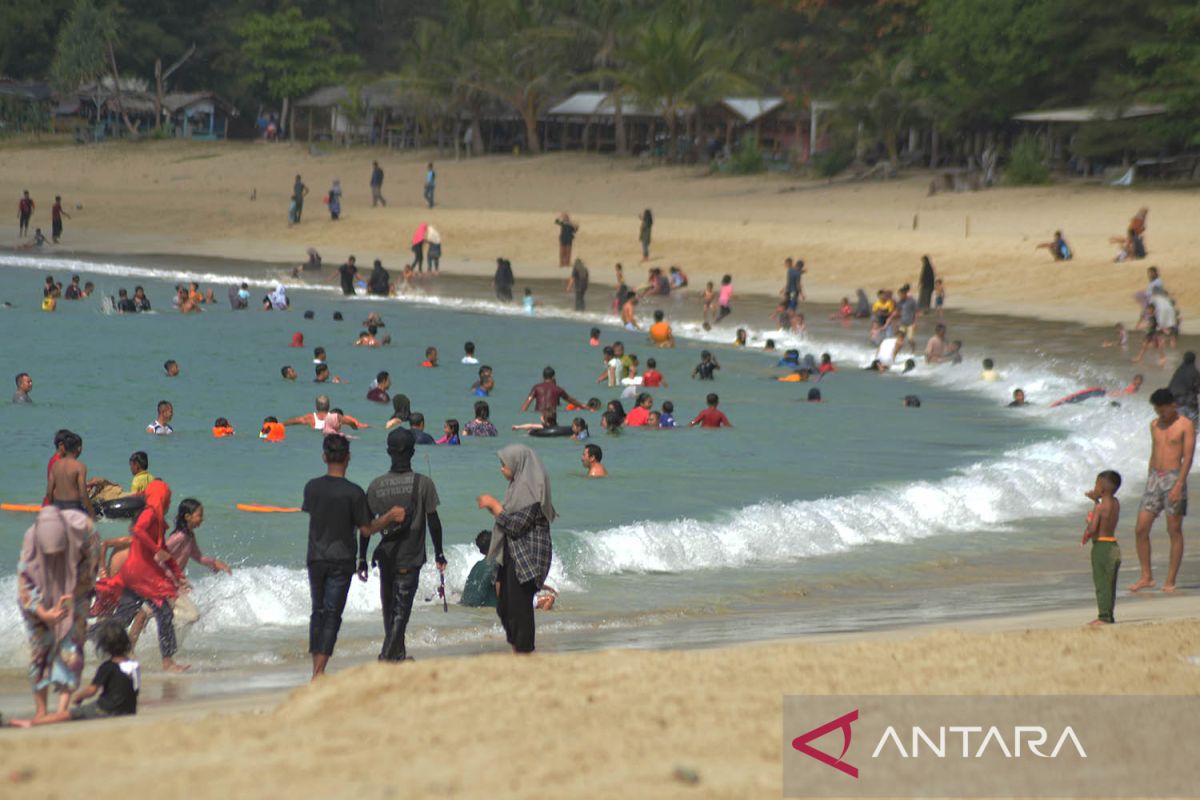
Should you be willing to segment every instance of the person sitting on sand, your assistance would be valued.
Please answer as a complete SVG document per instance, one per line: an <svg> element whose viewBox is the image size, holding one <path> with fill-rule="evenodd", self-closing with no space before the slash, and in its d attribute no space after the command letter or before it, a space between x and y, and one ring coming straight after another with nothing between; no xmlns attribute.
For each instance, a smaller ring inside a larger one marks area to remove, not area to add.
<svg viewBox="0 0 1200 800"><path fill-rule="evenodd" d="M1147 253L1144 242L1140 236L1131 228L1127 232L1125 237L1110 237L1109 243L1119 245L1119 250L1114 259L1115 263L1146 258Z"/></svg>
<svg viewBox="0 0 1200 800"><path fill-rule="evenodd" d="M1035 249L1048 249L1054 261L1066 261L1072 259L1073 254L1069 246L1063 237L1061 230L1055 230L1054 237L1050 242L1041 243L1035 246Z"/></svg>
<svg viewBox="0 0 1200 800"><path fill-rule="evenodd" d="M11 727L20 728L78 720L102 719L136 714L138 693L140 689L140 672L138 663L130 658L133 646L124 628L118 622L108 621L97 626L95 637L97 651L109 657L98 668L90 685L74 694L74 708L63 707L51 714L41 713L30 719L15 719L10 722ZM82 704L98 693L102 694L97 702L86 705Z"/></svg>

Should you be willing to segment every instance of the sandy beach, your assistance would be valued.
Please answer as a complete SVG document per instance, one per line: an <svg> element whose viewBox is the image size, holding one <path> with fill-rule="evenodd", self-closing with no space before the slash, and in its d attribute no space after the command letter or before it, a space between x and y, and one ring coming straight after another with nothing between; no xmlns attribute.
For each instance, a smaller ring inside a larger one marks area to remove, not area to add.
<svg viewBox="0 0 1200 800"><path fill-rule="evenodd" d="M436 154L253 143L168 143L0 148L0 197L16 198L27 187L39 205L32 224L48 230L53 195L60 192L71 217L60 252L177 254L298 263L309 245L317 247L332 266L353 252L362 265L379 256L389 268L407 261L412 232L422 220L436 224L444 238L444 268L459 273L491 274L497 255L512 259L519 280L558 276L555 214L566 208L581 228L575 251L592 269L593 283L611 283L613 263L622 261L629 280L642 281L637 216L647 206L656 214L651 265L681 265L696 286L731 272L738 292L776 293L782 282L782 260L789 255L806 259L809 298L831 302L861 286L870 291L917 279L920 255L929 254L947 283L948 307L1089 323L1134 320L1133 293L1145 287L1145 266L1158 265L1184 312L1200 300L1200 282L1189 262L1200 247L1200 196L1192 189L1119 189L1084 183L927 196L931 175L922 171L890 182L826 183L776 175L748 177L709 176L696 168L659 167L604 156L554 155L531 159L438 160L438 207L428 212L420 196L424 164ZM1119 235L1140 206L1150 207L1147 260L1117 264L1108 237ZM293 178L299 172L310 189L302 225L288 229L285 216ZM1059 265L1033 246L1051 237L1061 227L1077 257ZM367 182L372 158L384 167L386 208L371 209ZM332 223L320 200L335 177L344 185L343 219ZM16 244L15 229L0 236L0 244Z"/></svg>
<svg viewBox="0 0 1200 800"><path fill-rule="evenodd" d="M39 207L32 223L48 232L54 194L62 194L69 214L64 242L44 254L162 254L298 265L308 245L320 249L330 269L352 252L363 266L378 256L391 269L408 260L410 235L420 221L436 224L444 239L444 272L490 276L497 256L512 258L518 280L566 277L557 266L556 212L566 209L581 226L575 254L589 262L594 283L612 283L612 264L621 260L631 281L642 280L637 214L648 206L656 216L651 266L682 265L696 287L732 272L738 293L774 294L782 284L784 256L806 259L808 299L823 301L916 280L922 254L928 253L946 281L950 309L1092 324L1135 320L1133 293L1145 288L1145 267L1158 264L1185 317L1200 301L1200 279L1190 261L1200 249L1200 195L1189 189L1116 189L1083 183L927 196L930 174L918 173L885 183L829 183L772 175L736 179L585 154L437 162L439 207L423 208L421 178L431 153L240 143L116 143L93 147L0 147L0 199L29 188ZM0 733L0 796L79 797L119 775L127 794L160 798L299 797L779 797L781 789L781 699L788 694L1196 693L1200 674L1200 596L1118 598L1116 627L1087 628L1094 606L923 627L698 650L610 650L514 658L501 654L431 659L398 665L333 663L334 674L311 687L170 701L176 680L157 675L137 718ZM1141 205L1149 207L1148 260L1115 265L1109 242ZM289 229L285 220L292 179L298 171L311 189L302 225ZM1061 265L1034 248L1057 228L1063 229L1077 257ZM372 158L385 168L387 208L371 209L367 182ZM320 199L335 177L345 185L343 220L331 222ZM0 234L0 248L17 245L15 224Z"/></svg>
<svg viewBox="0 0 1200 800"><path fill-rule="evenodd" d="M248 797L531 797L779 797L781 776L781 707L786 694L1086 694L1091 693L1192 694L1197 687L1200 597L1157 597L1120 600L1118 625L1102 629L1083 628L1093 609L1071 609L946 627L691 651L615 651L522 658L497 655L354 667L286 695L278 693L154 707L133 719L0 732L0 776L11 792L38 797L83 797L98 784L97 756L104 754L106 775L121 775L132 796L207 798Z"/></svg>

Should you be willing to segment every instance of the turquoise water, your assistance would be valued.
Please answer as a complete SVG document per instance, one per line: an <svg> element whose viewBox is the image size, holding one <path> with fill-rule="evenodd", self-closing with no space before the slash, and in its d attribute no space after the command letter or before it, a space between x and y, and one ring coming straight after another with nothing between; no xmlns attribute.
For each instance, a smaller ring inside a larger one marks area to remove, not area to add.
<svg viewBox="0 0 1200 800"><path fill-rule="evenodd" d="M375 372L386 369L437 437L444 418L471 419L476 367L459 364L464 340L476 341L480 360L495 367L497 387L488 400L501 437L419 449L414 466L437 482L451 565L446 584L456 594L477 554L470 540L490 519L474 505L476 494L504 492L495 452L508 441L532 443L547 464L560 517L554 528L556 556L550 582L562 591L560 609L541 619L554 647L696 644L939 618L982 607L974 580L991 580L1000 609L1005 585L1025 597L1032 579L1053 597L1086 597L1086 584L1061 578L1064 550L1045 536L1074 529L1080 494L1100 467L1145 464L1141 406L1014 412L1002 407L1012 383L979 385L973 366L884 377L861 371L869 353L853 332L817 324L803 351L831 351L843 368L820 384L826 403L802 403L809 385L775 383L775 356L727 345L732 330L707 333L681 321L679 348L655 351L639 336L604 323L603 341L624 340L628 352L656 359L670 386L651 394L674 403L681 423L704 407L704 394L715 390L735 429L601 432L598 414L586 414L612 478L585 480L576 441L530 438L507 427L537 418L518 409L547 363L576 398L614 399L619 391L594 383L602 368L599 350L588 346L588 329L601 318L555 310L531 319L486 301L459 284L452 297L394 301L347 299L328 289L291 288L292 312L231 311L225 302L191 317L171 312L172 268L167 265L41 263L0 255L0 298L15 304L0 314L7 374L28 370L35 380L33 407L3 406L9 444L0 469L3 502L35 502L42 494L53 432L63 426L82 434L88 473L127 483L129 453L146 449L153 473L172 483L175 501L191 495L206 505L201 547L235 566L233 578L192 571L204 617L189 634L184 653L204 665L269 664L303 655L309 602L303 570L307 517L239 513L237 502L297 506L305 480L322 473L319 434L294 426L283 444L264 443L255 435L264 417L308 413L318 392L370 426L353 441L350 478L364 485L387 468L383 424L392 410L364 399ZM1001 367L1039 399L1066 394L1084 381L1120 379L1114 372L1052 361L1016 335L992 353L1009 353ZM456 609L444 616L430 604L418 610L411 629L417 648L490 649L502 644L491 612ZM355 588L348 610L344 652L367 655L377 646L378 604L374 585ZM43 271L65 281L72 270L97 284L97 295L47 314L38 309ZM143 284L157 313L125 316L109 313L103 298ZM28 516L4 513L0 571L11 575ZM375 350L351 345L368 311L382 313L393 343ZM1 606L0 665L21 663L15 608ZM1047 571L1036 579L1011 573L1012 554L1020 547L1047 557ZM174 437L144 434L160 398L175 404ZM688 379L702 347L713 347L723 367L714 383ZM312 383L311 347L322 345L341 386ZM239 430L234 438L213 440L209 428L222 415ZM419 368L428 345L439 347L441 368ZM278 373L285 363L295 366L301 378L286 383ZM808 615L839 597L838 614ZM177 359L182 374L168 379L161 365ZM922 409L905 409L901 398L919 393ZM122 535L121 523L105 522L103 536ZM288 347L295 330L304 333L304 349ZM432 570L425 570L423 593L433 596Z"/></svg>

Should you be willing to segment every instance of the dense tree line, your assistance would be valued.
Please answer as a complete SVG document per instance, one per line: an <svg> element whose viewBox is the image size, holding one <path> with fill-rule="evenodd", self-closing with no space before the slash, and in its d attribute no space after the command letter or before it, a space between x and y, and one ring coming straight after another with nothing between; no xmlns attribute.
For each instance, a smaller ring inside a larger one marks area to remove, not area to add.
<svg viewBox="0 0 1200 800"><path fill-rule="evenodd" d="M529 150L538 151L536 119L548 104L577 89L611 90L618 106L637 104L661 109L664 127L689 126L694 109L724 94L778 94L800 109L813 99L837 100L865 139L894 159L909 129L918 128L969 149L1011 131L1011 115L1035 108L1082 105L1120 109L1135 103L1165 103L1171 112L1165 117L1091 125L1074 140L1078 154L1102 156L1124 149L1184 148L1200 142L1200 5L1193 0L662 0L650 4L633 0L275 0L0 0L0 76L39 79L51 76L71 11L93 2L111 18L113 58L123 74L153 80L156 63L172 63L195 44L197 54L171 79L174 86L214 89L249 111L265 103L276 108L327 82L360 83L381 78L433 112L477 122L487 108L500 105L524 120Z"/></svg>

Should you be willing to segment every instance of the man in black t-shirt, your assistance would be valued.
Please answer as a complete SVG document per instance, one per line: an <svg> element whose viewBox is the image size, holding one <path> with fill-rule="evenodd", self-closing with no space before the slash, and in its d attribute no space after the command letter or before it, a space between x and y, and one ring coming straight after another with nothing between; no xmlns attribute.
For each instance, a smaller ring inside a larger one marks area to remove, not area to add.
<svg viewBox="0 0 1200 800"><path fill-rule="evenodd" d="M352 254L346 262L338 268L337 275L340 279L343 294L347 296L352 296L356 294L355 285L355 280L357 276L356 258Z"/></svg>
<svg viewBox="0 0 1200 800"><path fill-rule="evenodd" d="M379 660L401 661L406 659L405 632L419 583L419 574L426 560L425 531L427 526L434 546L437 569L443 573L447 563L443 551L442 528L437 511L439 499L435 485L429 477L412 471L411 461L415 448L415 438L411 431L397 427L388 435L387 448L392 463L390 470L372 481L367 490L367 499L371 513L382 519L389 513L401 509L403 523L387 528L372 560L380 568L381 592L385 637ZM361 576L368 569L365 560L360 560L358 567Z"/></svg>
<svg viewBox="0 0 1200 800"><path fill-rule="evenodd" d="M327 474L309 481L305 486L302 510L310 516L307 557L312 607L310 622L310 651L313 662L313 678L323 675L335 645L358 553L360 563L365 563L368 536L386 527L404 521L405 508L397 507L373 521L363 489L344 477L350 461L349 440L339 435L326 435L323 445L323 459L327 466ZM360 580L366 581L365 567L359 574Z"/></svg>

